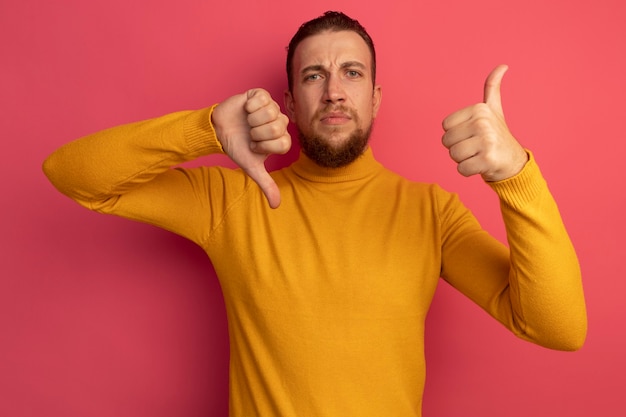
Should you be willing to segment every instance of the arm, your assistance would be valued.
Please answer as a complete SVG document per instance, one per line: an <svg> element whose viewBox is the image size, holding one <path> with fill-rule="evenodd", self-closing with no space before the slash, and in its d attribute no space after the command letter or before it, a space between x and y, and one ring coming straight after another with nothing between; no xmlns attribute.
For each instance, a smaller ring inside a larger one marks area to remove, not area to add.
<svg viewBox="0 0 626 417"><path fill-rule="evenodd" d="M264 191L274 182L264 168L263 161L274 149L282 150L290 145L286 117L279 112L278 106L264 90L251 90L245 93L233 96L217 106L197 111L178 112L150 120L123 125L90 135L65 145L50 155L44 163L44 172L57 189L87 208L147 222L175 231L197 242L199 225L191 221L207 221L207 208L219 203L208 199L209 190L219 193L235 186L223 178L223 171L171 169L177 165L210 153L225 151L253 180L263 183ZM277 187L271 197L276 199Z"/></svg>
<svg viewBox="0 0 626 417"><path fill-rule="evenodd" d="M195 210L202 205L196 201L194 188L203 184L199 171L194 171L197 175L190 176L184 170L170 169L182 163L210 153L222 152L210 119L214 107L207 109L174 113L153 119L128 124L104 130L66 144L49 156L44 163L43 169L52 184L61 192L88 209L150 223L191 238L196 222L210 220L203 216L196 216ZM195 220L191 225L185 218Z"/></svg>
<svg viewBox="0 0 626 417"><path fill-rule="evenodd" d="M509 250L481 231L474 220L466 220L472 215L445 215L451 228L444 253L450 261L443 266L446 279L521 337L554 349L573 350L581 347L586 336L587 322L580 270L576 255L555 203L531 154L526 152L510 132L504 119L500 95L501 80L508 67L500 65L489 76L485 84L484 102L455 112L444 120L443 142L458 165L459 172L466 176L480 174L499 196L509 244Z"/></svg>
<svg viewBox="0 0 626 417"><path fill-rule="evenodd" d="M482 230L472 215L464 209L458 210L460 203L447 201L442 203L444 239L444 262L442 275L448 282L475 302L520 337L549 348L563 350L575 350L581 347L586 337L587 324L585 303L580 270L576 254L560 216L558 209L532 156L520 174L509 179L490 184L500 198L502 213L507 233L508 249Z"/></svg>

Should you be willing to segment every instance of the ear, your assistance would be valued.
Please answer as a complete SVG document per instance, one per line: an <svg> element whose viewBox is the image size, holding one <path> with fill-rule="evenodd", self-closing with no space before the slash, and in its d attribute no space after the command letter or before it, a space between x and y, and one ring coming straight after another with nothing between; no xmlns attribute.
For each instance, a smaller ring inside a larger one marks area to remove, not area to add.
<svg viewBox="0 0 626 417"><path fill-rule="evenodd" d="M373 109L372 114L375 118L380 107L382 99L382 87L379 85L375 85L374 88L372 101Z"/></svg>
<svg viewBox="0 0 626 417"><path fill-rule="evenodd" d="M284 93L284 103L285 109L289 118L291 122L295 122L295 103L291 91L287 90Z"/></svg>

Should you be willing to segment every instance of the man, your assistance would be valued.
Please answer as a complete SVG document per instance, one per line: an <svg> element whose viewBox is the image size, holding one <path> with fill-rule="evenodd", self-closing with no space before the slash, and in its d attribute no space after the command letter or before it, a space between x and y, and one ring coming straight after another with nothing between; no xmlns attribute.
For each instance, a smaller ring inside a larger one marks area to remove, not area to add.
<svg viewBox="0 0 626 417"><path fill-rule="evenodd" d="M284 96L287 113L298 128L302 151L297 163L269 174L263 165L267 155L285 153L291 146L286 117L265 90L254 89L206 109L176 113L99 132L63 146L47 159L43 168L55 187L87 208L157 225L191 239L202 247L214 263L224 294L231 340L230 412L232 416L420 416L425 373L423 350L424 321L439 278L444 278L520 337L553 349L574 350L583 344L586 333L586 316L578 261L556 207L531 153L524 150L506 127L500 102L500 83L507 67L499 66L487 77L484 102L455 112L444 120L444 142L462 175L480 174L500 198L510 250L487 234L456 197L436 186L408 181L379 165L368 145L369 132L382 100L382 88L375 83L375 52L370 37L358 22L335 11L303 24L289 45L287 63L289 89ZM183 169L171 167L206 154L224 152L243 170L206 167Z"/></svg>

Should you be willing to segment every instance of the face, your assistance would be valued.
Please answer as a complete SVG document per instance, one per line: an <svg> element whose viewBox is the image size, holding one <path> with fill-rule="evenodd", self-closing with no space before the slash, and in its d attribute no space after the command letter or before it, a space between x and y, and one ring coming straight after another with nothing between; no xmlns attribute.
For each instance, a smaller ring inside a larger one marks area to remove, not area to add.
<svg viewBox="0 0 626 417"><path fill-rule="evenodd" d="M285 105L289 116L299 130L302 149L305 154L322 166L335 167L347 165L359 156L366 148L372 125L381 101L381 87L373 85L371 70L371 54L365 42L357 33L350 31L327 31L304 39L295 50L292 69L294 81L292 91L285 92Z"/></svg>

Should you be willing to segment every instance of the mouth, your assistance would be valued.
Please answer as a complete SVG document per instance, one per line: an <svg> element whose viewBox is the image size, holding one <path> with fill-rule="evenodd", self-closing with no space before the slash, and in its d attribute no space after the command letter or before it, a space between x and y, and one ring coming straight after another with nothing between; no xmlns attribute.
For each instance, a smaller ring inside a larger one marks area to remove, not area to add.
<svg viewBox="0 0 626 417"><path fill-rule="evenodd" d="M348 122L353 119L348 113L342 112L330 112L325 114L319 119L323 124L332 125L340 125Z"/></svg>

